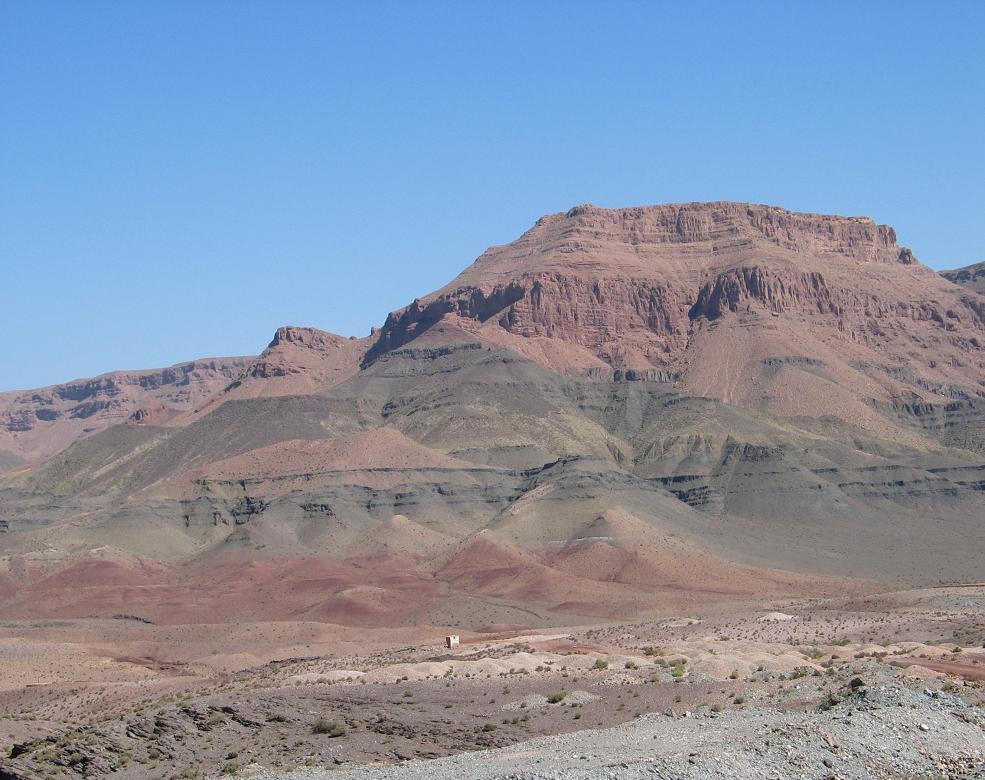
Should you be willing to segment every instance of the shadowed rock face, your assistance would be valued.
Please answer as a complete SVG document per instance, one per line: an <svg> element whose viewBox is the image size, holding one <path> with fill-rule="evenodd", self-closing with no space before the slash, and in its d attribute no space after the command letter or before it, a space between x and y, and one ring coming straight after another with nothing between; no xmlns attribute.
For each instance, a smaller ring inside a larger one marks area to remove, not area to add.
<svg viewBox="0 0 985 780"><path fill-rule="evenodd" d="M223 611L250 617L306 616L375 626L469 613L470 598L494 604L501 622L516 622L518 615L627 616L690 599L729 600L760 594L835 592L889 582L932 583L985 578L981 520L985 510L985 299L941 278L897 245L894 231L864 218L827 217L733 202L609 210L586 206L543 218L515 242L490 249L449 285L396 312L368 339L348 339L308 328L282 327L261 355L218 366L194 402L129 409L127 425L104 425L43 462L0 480L0 574L10 572L0 616L134 612L104 580L125 581L154 620L210 620ZM67 403L78 420L100 419L120 382L98 379L94 391L65 387L57 404L41 402L57 389L35 392L33 426L58 423ZM164 376L132 382L129 397L172 387Z"/></svg>
<svg viewBox="0 0 985 780"><path fill-rule="evenodd" d="M980 294L985 294L985 262L982 262L958 269L942 271L941 275L950 281Z"/></svg>

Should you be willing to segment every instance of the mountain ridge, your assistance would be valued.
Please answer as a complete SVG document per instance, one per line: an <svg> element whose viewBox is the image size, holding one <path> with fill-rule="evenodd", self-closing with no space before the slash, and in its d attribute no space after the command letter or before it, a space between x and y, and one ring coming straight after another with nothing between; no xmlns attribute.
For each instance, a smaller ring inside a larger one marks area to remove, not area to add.
<svg viewBox="0 0 985 780"><path fill-rule="evenodd" d="M308 327L282 326L259 357L230 359L236 368L219 372L194 398L162 404L156 397L126 402L97 400L109 409L90 424L65 424L84 409L60 409L46 394L116 376L139 376L149 372L118 372L39 390L0 394L0 467L42 460L80 436L135 415L134 422L179 425L229 399L319 392L351 377L385 353L411 342L474 339L516 352L557 372L597 374L660 375L685 391L751 407L764 404L782 414L804 414L803 385L821 379L839 385L833 395L855 422L871 418L870 403L938 402L957 393L970 398L985 395L981 374L985 341L985 303L919 263L907 248L898 246L894 229L871 219L791 211L768 205L716 201L608 209L586 204L540 218L515 241L491 247L447 285L395 311L368 338L345 337ZM778 329L760 321L765 317L794 320ZM47 424L52 443L37 446ZM759 332L758 344L750 344L749 329ZM913 342L925 355L914 361ZM838 410L820 400L824 414ZM724 371L713 368L723 361L733 363Z"/></svg>
<svg viewBox="0 0 985 780"><path fill-rule="evenodd" d="M490 249L450 284L390 314L382 328L359 340L297 326L280 327L262 354L219 366L195 384L167 385L156 406L131 394L106 407L105 425L0 478L0 576L9 586L0 600L0 616L136 613L163 622L306 615L359 625L470 624L481 602L482 625L627 617L766 594L854 593L897 584L920 585L985 579L979 540L985 497L985 299L937 275L896 243L895 231L865 218L825 217L719 202L611 211L587 206L543 218L515 242Z"/></svg>
<svg viewBox="0 0 985 780"><path fill-rule="evenodd" d="M955 283L985 296L985 261L977 263L973 264L964 267L951 270L944 270L940 272L942 276Z"/></svg>

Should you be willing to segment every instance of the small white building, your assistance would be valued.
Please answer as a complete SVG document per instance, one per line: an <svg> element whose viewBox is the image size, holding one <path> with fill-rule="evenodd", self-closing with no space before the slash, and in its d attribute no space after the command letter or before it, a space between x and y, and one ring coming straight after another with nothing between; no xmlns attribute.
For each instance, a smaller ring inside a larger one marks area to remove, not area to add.
<svg viewBox="0 0 985 780"><path fill-rule="evenodd" d="M458 646L460 642L460 638L459 635L449 635L445 637L445 641L446 647L450 649Z"/></svg>

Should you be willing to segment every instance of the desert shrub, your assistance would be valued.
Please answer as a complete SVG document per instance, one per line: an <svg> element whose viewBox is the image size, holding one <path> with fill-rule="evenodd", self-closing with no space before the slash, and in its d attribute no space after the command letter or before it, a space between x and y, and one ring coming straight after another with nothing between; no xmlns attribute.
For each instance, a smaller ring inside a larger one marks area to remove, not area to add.
<svg viewBox="0 0 985 780"><path fill-rule="evenodd" d="M597 659L593 665L593 669L599 670L603 670L608 669L608 661L601 659Z"/></svg>
<svg viewBox="0 0 985 780"><path fill-rule="evenodd" d="M325 735L335 738L346 735L346 729L343 723L333 721L329 721L321 717L312 724L312 733L316 734Z"/></svg>
<svg viewBox="0 0 985 780"><path fill-rule="evenodd" d="M566 690L561 690L547 697L547 701L551 704L555 704L559 703L565 699L570 693Z"/></svg>

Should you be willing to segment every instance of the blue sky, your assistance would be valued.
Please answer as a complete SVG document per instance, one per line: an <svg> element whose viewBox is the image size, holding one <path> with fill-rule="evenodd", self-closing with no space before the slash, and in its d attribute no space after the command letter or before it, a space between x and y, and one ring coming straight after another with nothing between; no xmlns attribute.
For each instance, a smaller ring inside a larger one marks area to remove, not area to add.
<svg viewBox="0 0 985 780"><path fill-rule="evenodd" d="M117 2L0 2L0 329L0 390L36 386L119 368L153 367L202 356L256 354L282 323L363 336L391 310L445 283L489 245L510 241L542 215L588 201L608 207L721 198L771 203L799 210L868 215L893 225L921 259L936 268L985 261L985 46L985 2L766 3L543 3Z"/></svg>

